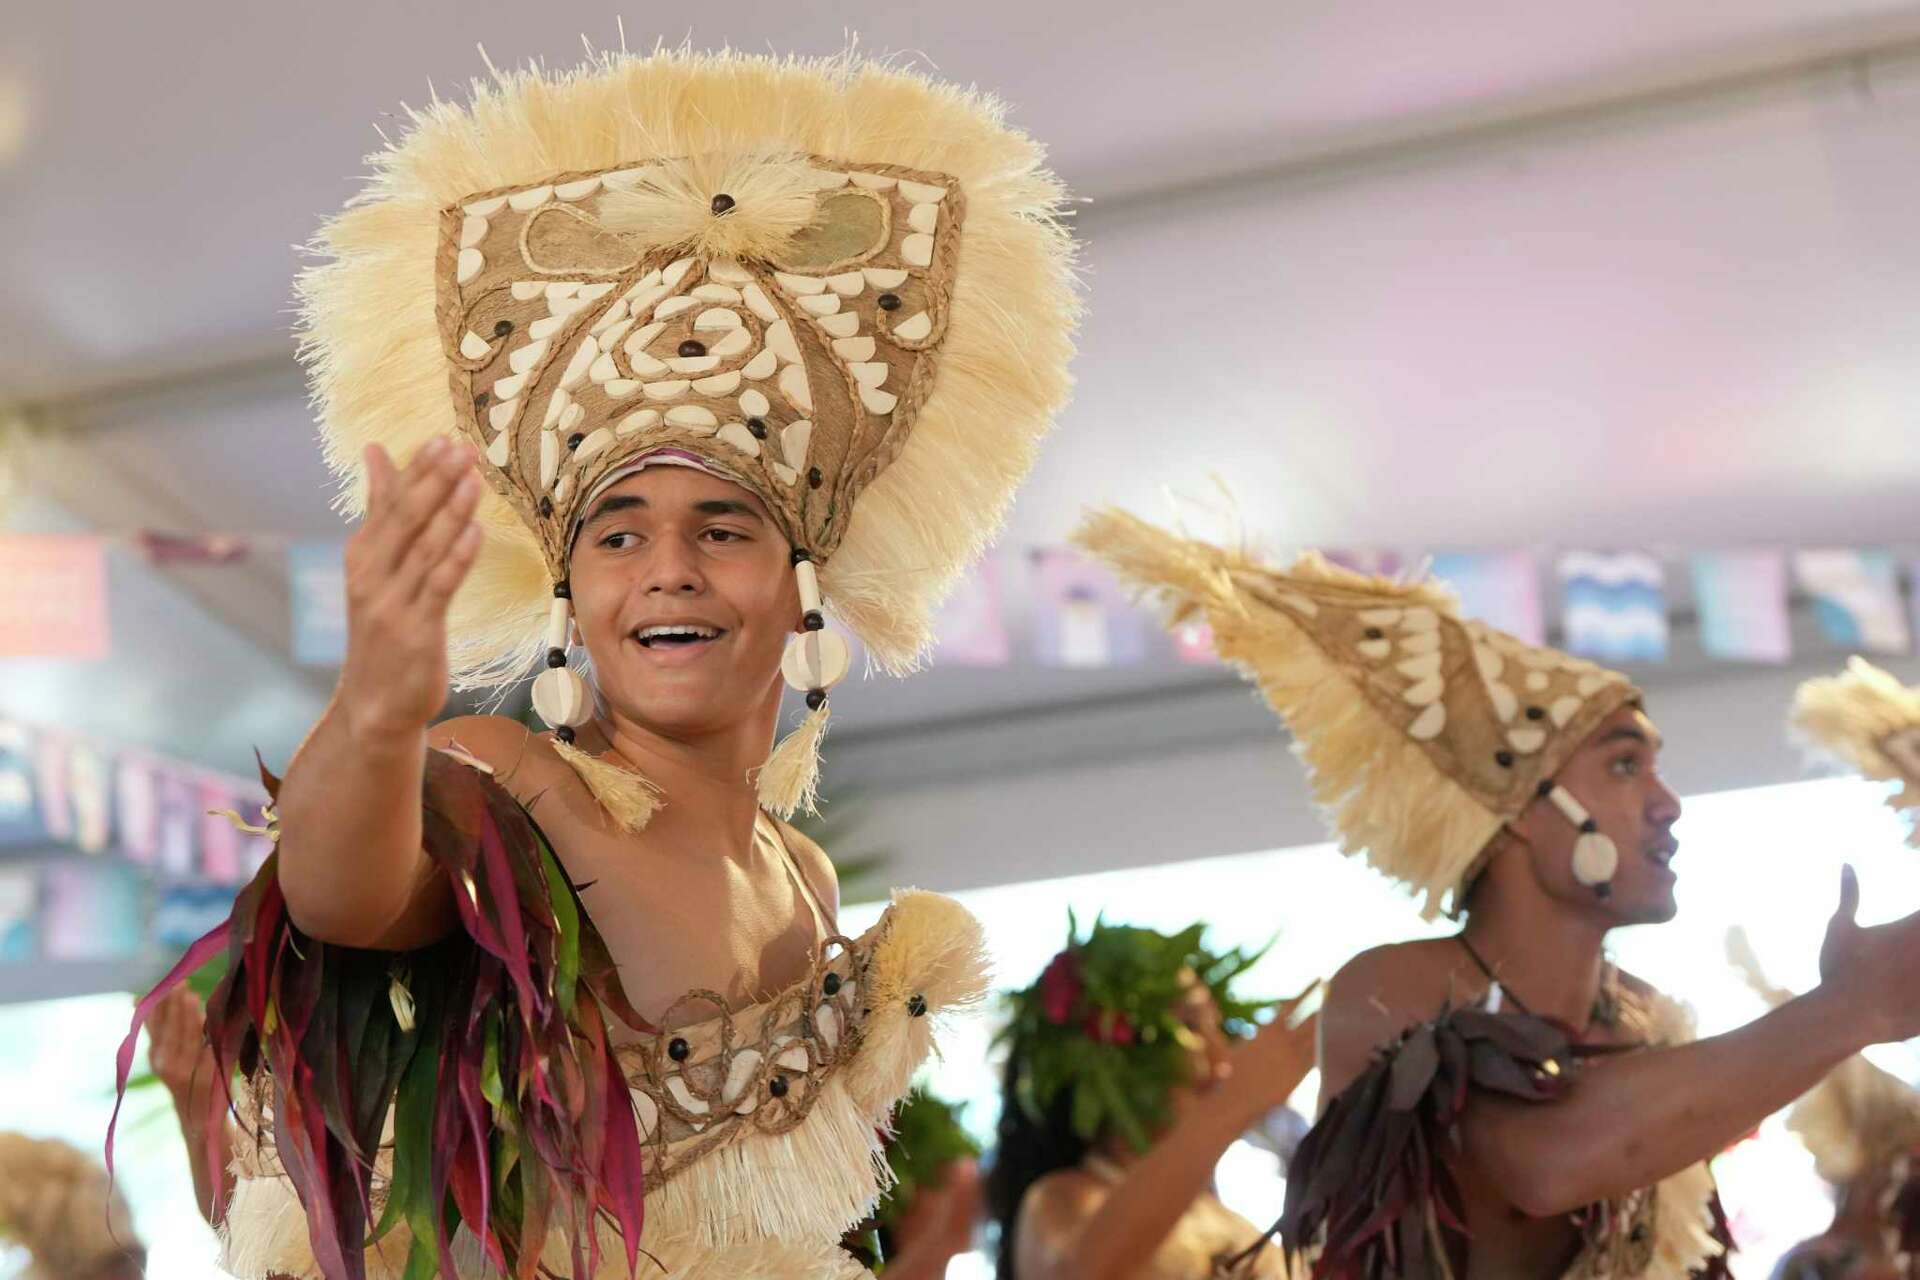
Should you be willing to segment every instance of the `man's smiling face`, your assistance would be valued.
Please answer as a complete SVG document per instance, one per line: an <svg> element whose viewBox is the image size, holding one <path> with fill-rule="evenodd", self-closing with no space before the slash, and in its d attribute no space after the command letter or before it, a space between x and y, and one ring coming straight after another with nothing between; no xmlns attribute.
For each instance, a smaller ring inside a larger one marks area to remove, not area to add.
<svg viewBox="0 0 1920 1280"><path fill-rule="evenodd" d="M755 715L777 691L783 647L799 622L800 609L788 542L757 497L735 484L692 467L658 464L617 482L591 504L574 544L569 577L575 617L604 697L623 716L668 736L698 735L729 728Z"/></svg>

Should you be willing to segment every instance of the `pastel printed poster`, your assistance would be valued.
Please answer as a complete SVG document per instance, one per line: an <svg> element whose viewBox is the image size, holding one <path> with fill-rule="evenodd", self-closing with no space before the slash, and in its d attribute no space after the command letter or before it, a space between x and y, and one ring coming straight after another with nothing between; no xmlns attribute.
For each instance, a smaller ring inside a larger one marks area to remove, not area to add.
<svg viewBox="0 0 1920 1280"><path fill-rule="evenodd" d="M1539 583L1539 567L1532 553L1525 551L1442 553L1431 558L1430 576L1452 589L1458 597L1462 614L1530 644L1544 644L1544 615Z"/></svg>
<svg viewBox="0 0 1920 1280"><path fill-rule="evenodd" d="M0 847L34 845L46 841L46 833L36 804L35 765L36 754L32 735L24 724L0 719Z"/></svg>
<svg viewBox="0 0 1920 1280"><path fill-rule="evenodd" d="M137 754L125 753L117 759L115 767L115 804L119 850L128 860L139 865L151 865L157 860L159 851L159 820L153 763Z"/></svg>
<svg viewBox="0 0 1920 1280"><path fill-rule="evenodd" d="M32 870L24 867L0 868L0 964L25 962L34 959L37 951L38 881Z"/></svg>
<svg viewBox="0 0 1920 1280"><path fill-rule="evenodd" d="M346 621L344 579L344 544L338 541L300 542L288 547L292 645L295 661L303 665L334 666L344 661L346 646Z"/></svg>
<svg viewBox="0 0 1920 1280"><path fill-rule="evenodd" d="M1911 634L1900 594L1897 563L1891 552L1871 550L1821 549L1795 552L1794 567L1800 586L1812 599L1815 618L1824 635L1836 646L1853 651L1895 655L1907 654L1911 648Z"/></svg>
<svg viewBox="0 0 1920 1280"><path fill-rule="evenodd" d="M72 748L68 776L68 791L73 810L73 839L82 851L89 854L103 854L112 843L114 832L113 798L114 790L113 763L110 757L91 745L79 743Z"/></svg>
<svg viewBox="0 0 1920 1280"><path fill-rule="evenodd" d="M935 666L1003 667L1011 663L1011 643L1002 612L1000 565L990 556L978 562L946 599L935 621L936 641L932 661Z"/></svg>
<svg viewBox="0 0 1920 1280"><path fill-rule="evenodd" d="M41 657L73 661L98 661L109 656L110 642L105 544L100 538L83 535L0 534L0 584L5 584L5 608L0 610L0 659Z"/></svg>
<svg viewBox="0 0 1920 1280"><path fill-rule="evenodd" d="M47 838L56 843L69 843L73 837L73 811L69 785L72 756L72 740L64 735L43 731L36 735L34 745L35 788L40 820Z"/></svg>
<svg viewBox="0 0 1920 1280"><path fill-rule="evenodd" d="M1562 554L1558 567L1562 598L1563 643L1570 653L1604 663L1663 662L1668 654L1669 631L1663 567L1658 558L1644 551L1569 551Z"/></svg>
<svg viewBox="0 0 1920 1280"><path fill-rule="evenodd" d="M214 780L200 782L197 804L200 829L198 874L205 879L223 884L237 884L243 877L241 844L242 834L225 814L229 812L238 813L240 802L229 786Z"/></svg>
<svg viewBox="0 0 1920 1280"><path fill-rule="evenodd" d="M1134 605L1118 582L1101 566L1066 548L1036 548L1028 553L1034 601L1034 639L1036 658L1045 665L1074 668L1092 668L1143 663L1155 624Z"/></svg>
<svg viewBox="0 0 1920 1280"><path fill-rule="evenodd" d="M182 950L226 920L232 909L235 894L231 887L220 885L190 884L169 887L161 895L156 907L152 926L155 942L168 953Z"/></svg>
<svg viewBox="0 0 1920 1280"><path fill-rule="evenodd" d="M201 815L198 808L198 786L193 778L173 769L159 767L156 771L155 788L158 840L158 866L166 875L184 878L198 875L197 852Z"/></svg>
<svg viewBox="0 0 1920 1280"><path fill-rule="evenodd" d="M1694 555L1690 561L1702 648L1709 657L1730 661L1782 663L1792 656L1786 557L1783 551L1762 549L1707 552Z"/></svg>
<svg viewBox="0 0 1920 1280"><path fill-rule="evenodd" d="M54 864L43 869L42 950L47 959L73 961L121 959L141 953L145 944L142 880L132 868L116 863L90 860Z"/></svg>

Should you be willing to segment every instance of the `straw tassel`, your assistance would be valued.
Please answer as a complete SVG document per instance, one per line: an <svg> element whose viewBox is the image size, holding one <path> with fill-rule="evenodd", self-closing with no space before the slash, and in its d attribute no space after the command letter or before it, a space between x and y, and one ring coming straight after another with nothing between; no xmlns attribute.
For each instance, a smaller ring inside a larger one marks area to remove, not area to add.
<svg viewBox="0 0 1920 1280"><path fill-rule="evenodd" d="M663 801L663 794L656 785L639 773L594 756L556 736L552 742L555 751L576 773L618 828L628 833L638 833L646 827Z"/></svg>
<svg viewBox="0 0 1920 1280"><path fill-rule="evenodd" d="M800 724L779 743L758 772L756 783L759 803L763 809L784 820L799 812L814 813L816 809L820 776L820 747L828 726L831 706L823 698Z"/></svg>

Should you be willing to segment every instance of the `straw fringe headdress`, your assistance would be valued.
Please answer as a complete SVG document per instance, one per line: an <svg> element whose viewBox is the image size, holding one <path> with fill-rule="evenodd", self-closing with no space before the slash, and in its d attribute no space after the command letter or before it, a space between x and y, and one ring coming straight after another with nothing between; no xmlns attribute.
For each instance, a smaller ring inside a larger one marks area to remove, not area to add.
<svg viewBox="0 0 1920 1280"><path fill-rule="evenodd" d="M1856 656L1841 675L1808 680L1798 688L1790 720L1798 737L1822 754L1874 781L1900 783L1886 802L1905 815L1910 825L1909 843L1920 849L1920 687L1906 687L1886 671Z"/></svg>
<svg viewBox="0 0 1920 1280"><path fill-rule="evenodd" d="M131 1216L123 1198L111 1189L107 1173L98 1162L65 1142L0 1132L0 1240L17 1240L32 1256L35 1268L29 1275L65 1278L85 1274L116 1257L138 1252Z"/></svg>
<svg viewBox="0 0 1920 1280"><path fill-rule="evenodd" d="M344 512L362 512L361 449L378 441L403 462L433 437L459 434L484 451L483 549L449 616L451 668L463 687L502 688L543 662L534 704L563 742L592 716L591 696L568 662L572 630L566 578L571 539L592 495L660 451L739 484L760 498L791 542L805 620L782 669L814 711L760 774L762 802L784 814L810 797L827 688L847 673L848 645L823 627L830 610L889 672L910 670L930 640L930 616L958 570L986 547L1064 396L1078 308L1060 187L1036 142L1002 122L1003 107L984 95L850 56L815 61L683 50L599 56L576 70L496 73L463 105L439 101L407 115L405 135L374 156L368 188L322 230L315 247L328 259L301 278L303 347ZM625 810L643 822L652 795L629 774Z"/></svg>
<svg viewBox="0 0 1920 1280"><path fill-rule="evenodd" d="M1421 898L1426 916L1458 908L1493 835L1537 796L1547 796L1582 832L1573 853L1576 876L1603 893L1618 854L1572 795L1552 777L1601 720L1640 695L1625 677L1583 660L1531 645L1459 615L1453 594L1437 583L1400 581L1350 572L1309 551L1284 570L1262 564L1246 553L1173 534L1120 511L1090 513L1074 540L1166 607L1171 625L1204 620L1223 659L1238 666L1285 722L1310 776L1312 792L1347 853L1359 856Z"/></svg>

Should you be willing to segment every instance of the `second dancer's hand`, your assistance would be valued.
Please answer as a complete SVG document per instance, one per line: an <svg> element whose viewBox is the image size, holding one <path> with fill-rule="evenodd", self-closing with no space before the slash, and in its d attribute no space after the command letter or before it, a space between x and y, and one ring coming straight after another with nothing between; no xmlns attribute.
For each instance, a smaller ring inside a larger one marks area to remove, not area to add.
<svg viewBox="0 0 1920 1280"><path fill-rule="evenodd" d="M1859 1015L1863 1043L1898 1042L1920 1035L1920 982L1914 979L1920 971L1920 912L1878 926L1862 926L1855 920L1860 894L1857 876L1850 866L1843 868L1839 908L1831 919L1820 954L1821 991L1834 995Z"/></svg>
<svg viewBox="0 0 1920 1280"><path fill-rule="evenodd" d="M1260 1027L1252 1037L1236 1043L1230 1051L1231 1072L1225 1087L1236 1091L1255 1113L1263 1115L1273 1107L1285 1104L1315 1063L1316 1016L1297 1018L1298 1009L1312 995L1312 991L1278 1005L1271 1020Z"/></svg>

